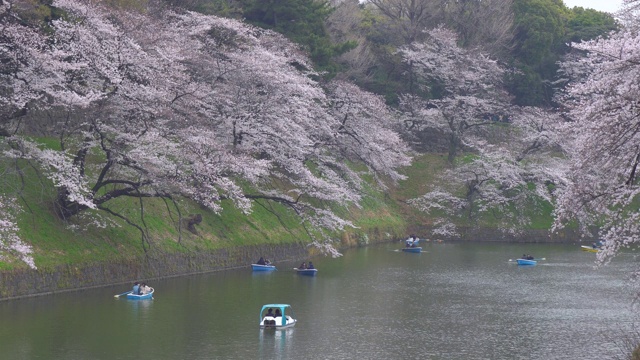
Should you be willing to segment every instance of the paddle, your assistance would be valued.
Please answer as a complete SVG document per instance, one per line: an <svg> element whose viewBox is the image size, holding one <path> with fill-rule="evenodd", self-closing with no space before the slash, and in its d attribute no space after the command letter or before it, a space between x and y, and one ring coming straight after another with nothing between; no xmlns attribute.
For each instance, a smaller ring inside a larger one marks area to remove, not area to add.
<svg viewBox="0 0 640 360"><path fill-rule="evenodd" d="M121 294L115 295L114 296L115 298L119 298L118 297L132 293L134 291L128 291L126 292Z"/></svg>

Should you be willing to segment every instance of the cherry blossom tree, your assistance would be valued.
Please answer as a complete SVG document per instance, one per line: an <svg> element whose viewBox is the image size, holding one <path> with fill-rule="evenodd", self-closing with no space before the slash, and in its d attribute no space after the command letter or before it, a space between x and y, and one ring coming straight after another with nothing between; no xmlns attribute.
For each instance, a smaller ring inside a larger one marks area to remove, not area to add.
<svg viewBox="0 0 640 360"><path fill-rule="evenodd" d="M52 91L56 84L52 80L56 75L72 69L73 65L59 60L69 54L53 51L47 43L47 38L36 29L29 27L13 9L13 2L0 2L0 95L0 135L6 136L15 133L20 123L20 117L37 107L36 100L42 100L45 93L56 93L58 99L63 98L75 99L75 95L62 89Z"/></svg>
<svg viewBox="0 0 640 360"><path fill-rule="evenodd" d="M20 17L14 11L12 3L0 1L0 139L16 133L21 123L20 117L24 115L28 110L34 107L33 103L42 98L44 89L51 89L52 84L46 80L38 81L39 77L49 73L43 68L41 60L46 59L48 64L55 68L62 65L52 57L42 56L43 52L46 48L45 38L36 31L26 26ZM4 193L12 187L5 185L0 193L0 259L9 257L16 257L32 268L36 268L34 260L32 256L33 250L31 246L20 239L17 218L21 210L16 194ZM7 177L12 170L11 164L3 163L0 167L0 177ZM7 150L4 144L0 144L0 154ZM60 68L67 69L66 65Z"/></svg>
<svg viewBox="0 0 640 360"><path fill-rule="evenodd" d="M459 221L474 224L483 216L492 216L498 229L508 234L520 234L531 222L531 217L545 208L544 204L554 204L555 194L565 183L566 161L561 155L558 144L560 140L556 128L558 122L556 114L536 108L524 108L512 113L511 123L498 125L494 130L492 138L465 160L447 169L440 176L442 180L424 195L408 201L419 209L433 215L434 219L433 234L440 236L451 237L460 235L456 225Z"/></svg>
<svg viewBox="0 0 640 360"><path fill-rule="evenodd" d="M404 61L415 74L415 88L421 88L422 92L430 92L437 96L432 99L426 99L422 96L406 94L401 97L401 110L405 116L403 120L407 129L411 131L425 128L443 133L449 140L448 160L452 163L461 147L476 148L475 142L482 142L482 133L487 126L495 123L495 118L504 119L510 112L509 96L502 86L504 71L497 63L478 49L465 49L457 45L458 36L453 31L440 27L428 31L428 40L402 48L400 52Z"/></svg>
<svg viewBox="0 0 640 360"><path fill-rule="evenodd" d="M345 205L359 203L362 175L345 165L344 159L362 161L371 173L384 175L392 181L399 179L398 167L408 164L407 148L391 129L390 113L381 100L346 84L332 84L325 91L305 54L282 36L274 32L248 26L238 21L182 11L164 10L152 13L124 12L77 0L55 0L53 5L64 10L67 16L51 23L53 35L49 38L34 31L28 33L17 27L8 28L7 47L17 47L35 61L19 63L16 71L26 79L23 93L55 119L50 128L39 129L45 135L60 138L60 150L49 149L31 140L20 126L2 142L9 147L4 156L35 162L57 189L56 210L61 219L68 219L88 209L102 211L126 221L141 230L144 246L149 243L144 227L108 206L114 198L125 197L139 198L142 212L145 198L161 198L171 201L181 196L192 199L216 212L222 211L221 201L230 200L247 214L255 201L275 201L290 207L313 229L308 232L314 236L351 225L331 211L317 205L319 200ZM28 104L16 93L0 96L0 100L17 108ZM330 248L321 235L315 242L323 249ZM29 36L29 41L19 42L19 36Z"/></svg>
<svg viewBox="0 0 640 360"><path fill-rule="evenodd" d="M18 235L19 229L17 224L16 217L20 210L19 206L15 200L4 196L0 196L0 261L6 256L6 254L18 257L22 261L33 269L37 269L32 254L33 250L31 246L21 240Z"/></svg>
<svg viewBox="0 0 640 360"><path fill-rule="evenodd" d="M606 248L597 255L600 261L607 262L623 247L636 246L640 239L638 200L640 193L638 166L640 162L640 140L638 129L640 87L637 81L640 77L640 38L637 31L639 23L637 10L640 4L637 0L627 0L621 16L624 20L622 30L607 37L574 45L576 49L585 52L583 56L574 56L562 64L562 71L569 83L566 92L560 100L567 109L566 120L563 124L565 142L571 165L568 177L568 185L559 200L556 211L557 219L556 227L561 227L569 221L576 220L586 236L597 236L606 241Z"/></svg>
<svg viewBox="0 0 640 360"><path fill-rule="evenodd" d="M355 85L342 81L336 81L328 85L328 91L330 103L329 109L334 125L334 139L325 144L346 160L366 165L381 186L385 186L380 175L395 182L406 178L398 172L397 168L410 165L410 158L406 155L409 151L408 147L396 132L391 130L396 126L395 117L386 105L382 97L364 91ZM350 170L343 165L345 173Z"/></svg>
<svg viewBox="0 0 640 360"><path fill-rule="evenodd" d="M415 74L416 86L437 96L432 99L407 93L401 97L402 118L408 133L433 132L447 136L449 144L448 153L449 167L440 175L441 181L423 196L408 201L419 209L434 215L434 233L443 236L457 236L456 218L468 223L473 223L484 214L496 215L500 230L513 233L520 231L529 223L532 212L523 209L540 209L542 202L552 201L549 184L562 183L561 159L551 154L557 140L553 128L555 115L539 109L514 107L501 82L506 70L479 49L459 48L456 33L442 27L428 31L429 40L401 49L404 60ZM463 150L465 158L458 156Z"/></svg>

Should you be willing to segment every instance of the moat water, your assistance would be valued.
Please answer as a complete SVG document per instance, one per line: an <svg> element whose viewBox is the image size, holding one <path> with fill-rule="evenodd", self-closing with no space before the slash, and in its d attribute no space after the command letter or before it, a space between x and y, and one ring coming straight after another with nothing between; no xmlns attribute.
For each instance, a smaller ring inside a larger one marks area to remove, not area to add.
<svg viewBox="0 0 640 360"><path fill-rule="evenodd" d="M595 268L595 254L581 251L579 245L468 243L422 243L424 253L416 254L400 252L402 244L396 242L345 251L343 258L312 258L319 271L316 277L298 276L292 269L297 263L274 263L279 270L269 273L255 273L249 268L159 280L150 283L156 290L154 300L133 301L113 296L128 290L126 286L108 287L0 302L0 359L60 359L71 360L110 359L421 359L621 359L629 353L629 344L640 340L635 330L638 319L633 304L635 293L628 279L637 264L635 254L622 254L606 267ZM266 303L287 303L292 305L298 324L289 330L260 330L258 311ZM518 266L512 260L525 253L547 259L529 267Z"/></svg>

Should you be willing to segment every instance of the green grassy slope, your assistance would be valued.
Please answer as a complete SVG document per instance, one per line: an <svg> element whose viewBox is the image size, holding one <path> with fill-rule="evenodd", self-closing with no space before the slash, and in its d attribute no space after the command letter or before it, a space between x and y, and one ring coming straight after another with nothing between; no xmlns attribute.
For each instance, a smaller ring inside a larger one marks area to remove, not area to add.
<svg viewBox="0 0 640 360"><path fill-rule="evenodd" d="M117 199L109 207L142 225L146 225L149 241L147 249L169 253L182 252L196 252L224 248L262 244L307 243L311 241L299 218L288 209L278 204L263 202L254 204L252 213L247 216L227 202L222 203L224 209L219 215L183 198L177 203L184 221L179 222L179 216L174 205L158 199L144 199L144 222L142 222L140 202L135 199ZM23 211L17 216L20 227L20 238L33 246L36 265L41 269L52 268L60 264L82 264L140 257L144 252L140 231L121 220L102 212L90 210L85 216L75 217L66 223L57 218L53 210L55 190L48 181L27 181L38 178L33 170L27 170L22 193ZM334 209L342 216L352 221L356 227L334 236L339 242L337 246L354 245L367 240L370 235L387 238L402 236L407 223L398 213L393 201L385 193L368 188L361 208L354 207ZM0 270L9 270L26 266L13 257L5 255L0 261ZM188 232L185 219L195 214L202 215L202 222L195 226L197 233ZM17 177L12 180L20 188L22 183ZM8 192L15 186L9 186L4 190Z"/></svg>
<svg viewBox="0 0 640 360"><path fill-rule="evenodd" d="M178 202L183 219L196 214L202 215L202 222L196 226L197 234L187 231L185 220L179 230L179 217L174 205L158 199L144 200L144 224L141 220L141 205L136 199L120 199L110 205L112 209L144 225L149 236L149 249L168 253L197 252L225 248L263 244L310 243L310 238L296 216L288 209L280 205L264 202L256 203L251 214L247 216L233 207L231 203L223 203L224 210L220 214L216 214L194 203L184 199ZM60 264L82 264L140 257L144 252L140 231L121 220L110 216L103 212L98 213L100 226L92 225L91 217L77 217L67 224L57 218L52 209L55 191L51 185L44 185L39 181L23 183L24 211L19 215L20 237L33 246L36 265L42 269L52 268ZM447 165L445 154L425 154L417 157L411 167L404 169L407 179L382 191L371 184L365 187L361 207L333 208L339 215L353 222L355 227L333 235L338 247L361 245L373 240L378 241L402 238L416 229L423 229L431 224L429 216L419 212L406 203L407 200L425 193L435 181L440 181L437 176ZM533 229L547 229L551 223L550 204L532 207ZM6 256L0 259L0 270L8 270L26 266L14 258ZM483 227L492 228L492 218L488 216L481 220ZM25 179L36 179L34 171L25 173ZM20 187L19 180L15 178L15 185Z"/></svg>

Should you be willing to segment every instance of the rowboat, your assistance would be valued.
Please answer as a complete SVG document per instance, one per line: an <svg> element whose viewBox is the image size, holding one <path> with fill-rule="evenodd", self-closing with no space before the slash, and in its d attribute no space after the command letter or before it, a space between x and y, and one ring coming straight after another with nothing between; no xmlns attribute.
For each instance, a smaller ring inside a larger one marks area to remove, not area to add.
<svg viewBox="0 0 640 360"><path fill-rule="evenodd" d="M318 270L314 268L315 269L305 269L293 268L297 273L301 275L314 276L316 275Z"/></svg>
<svg viewBox="0 0 640 360"><path fill-rule="evenodd" d="M293 310L289 304L266 304L261 308L259 316L260 320L260 329L283 329L292 327L296 324L297 320L293 318Z"/></svg>
<svg viewBox="0 0 640 360"><path fill-rule="evenodd" d="M420 247L406 247L401 249L403 250L401 251L405 252L416 253L420 253L422 248Z"/></svg>
<svg viewBox="0 0 640 360"><path fill-rule="evenodd" d="M276 267L273 265L266 265L256 264L252 264L252 270L255 271L271 271L276 270Z"/></svg>
<svg viewBox="0 0 640 360"><path fill-rule="evenodd" d="M516 260L518 265L536 265L537 263L537 261L536 260L522 259L518 259Z"/></svg>
<svg viewBox="0 0 640 360"><path fill-rule="evenodd" d="M135 294L133 294L133 292L128 293L127 295L127 299L132 300L139 300L152 299L153 297L154 292L154 288L149 288L151 289L149 293L139 295Z"/></svg>
<svg viewBox="0 0 640 360"><path fill-rule="evenodd" d="M592 252L596 253L600 250L597 248L593 248L592 246L588 246L582 245L581 248L582 251Z"/></svg>

